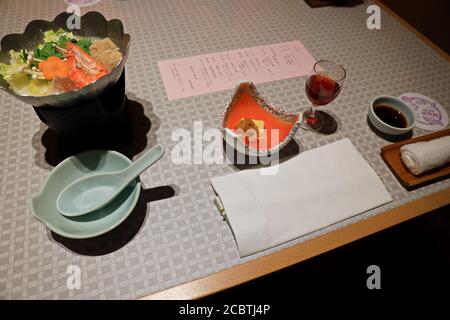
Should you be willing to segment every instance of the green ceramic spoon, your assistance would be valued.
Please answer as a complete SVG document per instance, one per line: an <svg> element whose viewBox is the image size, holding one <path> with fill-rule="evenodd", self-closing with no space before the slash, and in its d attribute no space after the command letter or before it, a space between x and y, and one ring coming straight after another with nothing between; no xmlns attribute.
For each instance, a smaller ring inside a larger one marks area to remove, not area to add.
<svg viewBox="0 0 450 320"><path fill-rule="evenodd" d="M110 203L118 194L142 172L161 158L164 153L164 145L158 144L143 155L128 167L120 171L101 173L87 176L77 180L70 184L62 190L57 199L56 204L57 209L62 215L74 217L86 214L99 209Z"/></svg>

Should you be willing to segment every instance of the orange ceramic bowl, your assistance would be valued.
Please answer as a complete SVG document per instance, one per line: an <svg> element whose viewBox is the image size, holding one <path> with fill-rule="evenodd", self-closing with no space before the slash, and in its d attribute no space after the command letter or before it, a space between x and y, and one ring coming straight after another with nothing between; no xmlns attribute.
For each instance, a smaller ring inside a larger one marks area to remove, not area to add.
<svg viewBox="0 0 450 320"><path fill-rule="evenodd" d="M265 99L257 92L256 88L252 82L241 82L237 86L229 104L225 108L221 121L221 128L226 142L232 146L238 151L245 154L255 156L268 155L277 152L285 146L293 137L296 132L300 127L302 120L301 113L288 113L279 107L275 107L267 103ZM244 130L239 131L239 122L244 119L250 119L259 124L257 138L248 139L243 133Z"/></svg>

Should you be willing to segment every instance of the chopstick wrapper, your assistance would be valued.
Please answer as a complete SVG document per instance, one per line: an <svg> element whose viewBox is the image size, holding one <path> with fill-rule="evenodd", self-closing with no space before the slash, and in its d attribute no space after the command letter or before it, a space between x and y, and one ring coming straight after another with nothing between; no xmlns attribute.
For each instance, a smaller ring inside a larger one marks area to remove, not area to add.
<svg viewBox="0 0 450 320"><path fill-rule="evenodd" d="M325 227L391 201L392 198L377 175L348 139L345 139L302 153L278 165L278 172L273 175L261 175L261 169L250 169L210 179L212 186L222 202L229 224L236 240L240 256L243 257L269 248Z"/></svg>

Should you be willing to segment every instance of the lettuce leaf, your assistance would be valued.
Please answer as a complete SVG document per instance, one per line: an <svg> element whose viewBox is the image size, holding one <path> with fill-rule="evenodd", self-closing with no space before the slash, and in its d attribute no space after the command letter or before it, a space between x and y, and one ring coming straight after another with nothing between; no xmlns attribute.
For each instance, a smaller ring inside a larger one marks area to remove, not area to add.
<svg viewBox="0 0 450 320"><path fill-rule="evenodd" d="M72 32L67 32L61 28L56 31L52 30L45 31L44 34L44 42L51 42L58 43L60 38L63 37L67 38L65 39L70 39L74 38L74 36Z"/></svg>
<svg viewBox="0 0 450 320"><path fill-rule="evenodd" d="M27 66L26 57L24 60L24 50L17 52L12 50L9 52L10 56L10 64L0 63L0 75L8 82L10 89L18 94L25 95L43 96L53 93L54 89L50 81L44 80L32 79L31 76L23 71Z"/></svg>
<svg viewBox="0 0 450 320"><path fill-rule="evenodd" d="M10 50L9 55L10 53L10 64L8 65L9 64L0 63L0 74L5 80L9 82L15 74L21 73L23 70L27 65L27 63L23 60L22 55L23 53L19 51L19 52L13 51L15 50Z"/></svg>
<svg viewBox="0 0 450 320"><path fill-rule="evenodd" d="M44 32L44 44L37 47L37 49L47 52L51 55L55 55L61 57L57 54L55 54L54 48L50 48L50 45L56 44L57 46L62 48L66 48L67 41L71 41L73 39L77 39L77 45L83 49L86 53L90 54L89 48L92 43L91 39L82 37L75 36L72 32L68 32L62 29L59 29L56 31L51 30ZM36 56L41 59L46 59L46 53L42 56Z"/></svg>

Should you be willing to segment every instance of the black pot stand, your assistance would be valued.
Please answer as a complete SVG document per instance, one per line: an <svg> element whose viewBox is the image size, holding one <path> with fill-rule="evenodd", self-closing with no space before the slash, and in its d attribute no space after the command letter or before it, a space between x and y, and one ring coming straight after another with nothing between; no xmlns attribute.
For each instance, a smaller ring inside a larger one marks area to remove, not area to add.
<svg viewBox="0 0 450 320"><path fill-rule="evenodd" d="M50 106L37 107L33 107L39 118L45 124L55 133L59 136L68 138L83 137L90 137L103 134L120 126L126 121L125 94L125 71L123 71L119 79L113 86L109 88L99 97L81 104L63 108L58 108Z"/></svg>

